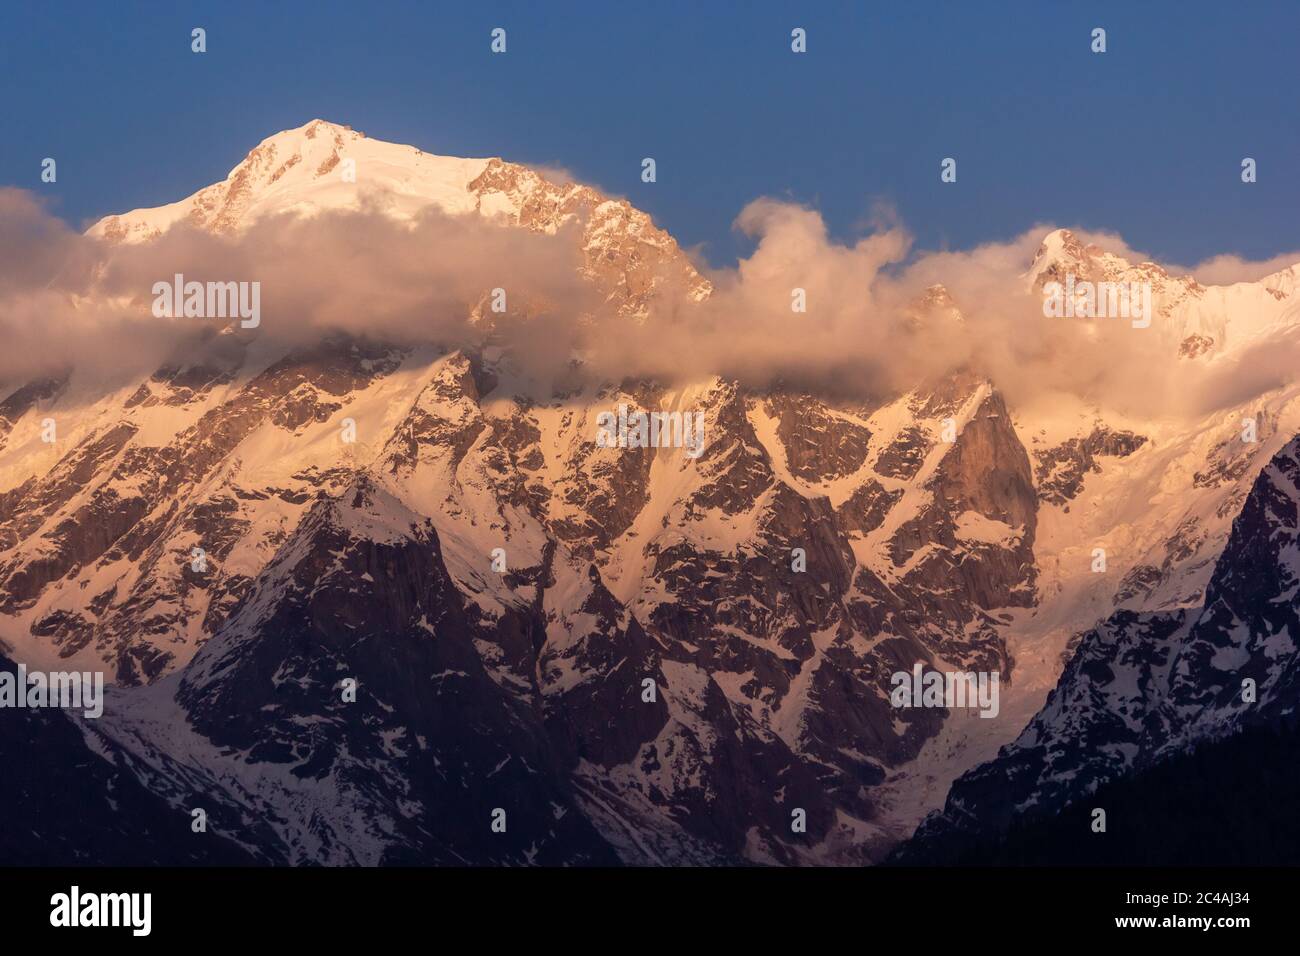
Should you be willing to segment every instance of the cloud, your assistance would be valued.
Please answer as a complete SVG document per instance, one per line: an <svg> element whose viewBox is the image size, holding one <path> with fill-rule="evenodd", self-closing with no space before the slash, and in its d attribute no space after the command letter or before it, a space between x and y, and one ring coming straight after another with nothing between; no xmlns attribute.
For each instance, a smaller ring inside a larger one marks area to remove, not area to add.
<svg viewBox="0 0 1300 956"><path fill-rule="evenodd" d="M709 271L714 294L695 302L677 270L659 270L648 316L640 319L616 313L617 298L584 277L583 237L576 223L550 236L476 217L453 217L430 208L412 222L396 222L377 209L261 219L234 239L180 226L149 243L115 245L71 232L25 193L0 190L0 363L0 379L11 386L67 366L138 376L198 354L201 342L222 320L153 317L153 285L182 273L187 281L260 281L262 324L251 334L272 349L310 346L336 331L401 345L432 343L449 348L502 347L523 375L545 385L571 379L577 355L587 376L603 382L645 378L674 383L718 374L760 388L779 382L865 400L889 396L962 367L990 377L1013 403L1059 394L1138 414L1191 414L1290 381L1300 345L1294 336L1281 338L1270 352L1196 376L1157 329L1134 330L1128 321L1044 318L1042 294L1029 286L1025 272L1050 224L1039 224L1014 239L960 251L918 251L909 232L889 209L878 210L860 239L835 241L816 210L763 198L742 209L735 227L755 239L754 251L731 268ZM1226 277L1268 274L1281 260L1252 264L1226 255L1202 264L1206 273ZM1136 262L1147 259L1114 234L1076 231L1077 236ZM508 296L504 316L489 310L493 288Z"/></svg>
<svg viewBox="0 0 1300 956"><path fill-rule="evenodd" d="M754 252L735 267L710 275L717 292L706 302L686 310L671 306L633 333L594 346L603 373L631 370L659 379L715 373L760 387L778 381L866 398L898 393L963 367L992 379L1014 405L1065 395L1095 406L1141 417L1200 416L1294 381L1300 362L1300 335L1275 335L1268 346L1221 356L1210 369L1178 358L1179 337L1155 320L1150 328L1135 328L1128 319L1069 319L1044 317L1042 293L1025 276L1042 241L1057 225L1041 222L1015 238L962 251L915 250L909 232L886 210L874 217L875 231L847 244L831 240L820 216L811 209L763 198L747 206L736 226L758 240ZM1259 264L1225 256L1211 261L1206 271L1225 278L1263 277L1288 264L1285 256ZM1136 264L1152 260L1114 233L1072 229L1077 238ZM791 311L792 289L806 291L807 313ZM1228 321L1249 322L1254 316L1238 315Z"/></svg>
<svg viewBox="0 0 1300 956"><path fill-rule="evenodd" d="M235 240L182 225L147 243L117 245L73 233L22 193L0 193L0 251L6 252L0 285L0 380L11 385L68 367L127 375L153 372L163 360L184 362L223 320L215 318L157 318L153 313L154 285L182 274L185 282L260 282L261 322L255 335L268 348L307 346L340 332L400 345L433 342L450 348L479 347L490 334L530 345L520 360L541 376L566 364L578 343L579 323L549 318L598 312L603 296L578 273L583 260L576 228L546 236L476 218L454 218L431 209L410 222L396 222L377 210L328 213L312 219L284 216L259 220ZM488 304L495 288L506 290L507 317L492 316Z"/></svg>
<svg viewBox="0 0 1300 956"><path fill-rule="evenodd" d="M718 374L760 387L780 381L818 391L874 398L901 392L962 367L988 376L1013 399L1028 399L1046 391L1070 393L1101 404L1140 405L1168 404L1174 384L1151 375L1152 363L1175 364L1167 342L1124 321L1092 322L1045 319L1042 295L1023 276L1050 224L1035 227L1014 240L957 252L915 251L910 233L893 218L880 216L877 230L849 244L833 241L815 210L766 199L749 204L737 220L737 227L758 240L754 252L732 269L711 274L716 292L704 302L684 309L668 291L651 321L621 335L592 343L591 359L604 375L637 374L664 380ZM794 290L804 290L807 312L792 310Z"/></svg>
<svg viewBox="0 0 1300 956"><path fill-rule="evenodd" d="M1204 285L1228 285L1241 282L1254 282L1300 263L1300 251L1280 254L1264 261L1250 261L1233 254L1225 254L1212 257L1187 269L1171 270L1193 275Z"/></svg>

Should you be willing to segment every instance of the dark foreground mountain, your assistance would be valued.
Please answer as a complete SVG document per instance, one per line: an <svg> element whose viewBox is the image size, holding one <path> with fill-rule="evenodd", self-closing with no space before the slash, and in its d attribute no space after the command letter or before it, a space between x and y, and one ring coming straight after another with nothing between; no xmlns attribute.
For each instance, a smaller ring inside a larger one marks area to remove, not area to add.
<svg viewBox="0 0 1300 956"><path fill-rule="evenodd" d="M127 866L166 865L253 865L263 861L218 834L194 834L191 817L141 785L114 747L91 747L75 719L57 708L7 708L0 712L0 856L3 865L38 866L122 865ZM0 653L0 671L18 676L16 664Z"/></svg>
<svg viewBox="0 0 1300 956"><path fill-rule="evenodd" d="M1121 859L1126 846L1136 859L1152 862L1246 862L1295 857L1295 828L1285 817L1300 780L1295 754L1297 713L1300 709L1300 600L1300 440L1294 440L1274 456L1255 481L1238 517L1199 608L1150 615L1121 610L1084 636L1047 703L1022 734L993 760L956 780L943 811L928 818L897 858L905 862L976 861L982 853L993 859L1040 860L1054 848L1085 859ZM1106 811L1107 834L1091 833L1091 812L1098 807ZM1266 847L1270 831L1280 844Z"/></svg>
<svg viewBox="0 0 1300 956"><path fill-rule="evenodd" d="M1018 816L1003 834L958 830L905 845L889 859L892 864L956 866L1300 866L1300 818L1294 811L1300 803L1300 730L1292 723L1281 727L1253 727L1227 738L1202 742L1155 765L1101 785L1093 794L1072 803L1056 813ZM1093 810L1106 809L1106 831L1093 830Z"/></svg>

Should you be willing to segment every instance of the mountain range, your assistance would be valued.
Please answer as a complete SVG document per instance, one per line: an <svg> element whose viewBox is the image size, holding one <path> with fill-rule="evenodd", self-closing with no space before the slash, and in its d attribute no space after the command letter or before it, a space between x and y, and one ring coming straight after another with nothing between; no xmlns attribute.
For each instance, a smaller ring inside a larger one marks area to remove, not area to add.
<svg viewBox="0 0 1300 956"><path fill-rule="evenodd" d="M0 389L0 665L105 671L111 683L102 719L46 713L0 743L3 766L38 759L86 795L86 817L34 798L40 784L0 787L10 858L35 861L327 864L842 864L946 861L1028 819L1062 812L1102 788L1251 729L1289 727L1300 691L1296 669L1300 384L1283 384L1206 416L1141 416L1065 395L1017 406L1002 384L968 367L868 400L712 376L685 383L575 379L570 386L539 393L499 347L449 348L340 332L294 346L236 325L207 336L193 352L123 386L71 369ZM235 242L258 221L364 207L404 223L427 209L542 235L579 231L582 281L623 321L641 322L666 282L705 302L715 286L671 237L635 206L549 171L494 159L447 159L318 120L263 140L223 181L170 205L107 217L86 233L109 248L151 244L178 225ZM1123 258L1057 229L1023 268L1028 291L1065 278L1151 284L1163 359L1192 381L1300 329L1300 264L1253 282L1218 287ZM998 675L999 713L892 706L891 675L924 668ZM610 447L596 442L599 417L620 407L703 415L704 449ZM936 284L912 305L915 322L962 321L962 304ZM58 441L42 440L45 420L58 422Z"/></svg>

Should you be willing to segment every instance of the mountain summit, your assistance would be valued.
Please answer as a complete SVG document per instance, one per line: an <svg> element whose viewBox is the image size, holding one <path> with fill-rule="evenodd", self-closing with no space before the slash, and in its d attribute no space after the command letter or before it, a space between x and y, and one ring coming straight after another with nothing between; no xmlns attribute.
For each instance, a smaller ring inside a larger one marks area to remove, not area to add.
<svg viewBox="0 0 1300 956"><path fill-rule="evenodd" d="M165 206L106 217L90 228L89 233L115 241L137 242L154 238L180 221L219 233L235 233L263 216L285 213L310 214L323 210L357 208L368 197L383 197L385 210L400 218L432 202L450 213L474 212L481 205L469 186L492 162L487 159L459 159L430 155L416 148L370 139L348 127L317 119L294 129L286 130L262 140L221 182L204 188L186 199ZM357 175L345 178L342 164L351 161Z"/></svg>
<svg viewBox="0 0 1300 956"><path fill-rule="evenodd" d="M412 147L372 139L348 127L316 119L300 127L280 132L260 142L223 182L206 187L178 203L106 217L90 227L87 234L115 242L148 242L178 223L233 237L262 217L285 214L309 217L330 210L377 209L401 221L431 206L453 216L473 214L551 234L570 221L582 224L587 271L610 291L624 312L641 313L658 283L666 277L681 281L696 299L709 294L709 283L697 273L671 237L625 200L610 199L591 187L551 178L530 168L498 159L465 159L433 155Z"/></svg>

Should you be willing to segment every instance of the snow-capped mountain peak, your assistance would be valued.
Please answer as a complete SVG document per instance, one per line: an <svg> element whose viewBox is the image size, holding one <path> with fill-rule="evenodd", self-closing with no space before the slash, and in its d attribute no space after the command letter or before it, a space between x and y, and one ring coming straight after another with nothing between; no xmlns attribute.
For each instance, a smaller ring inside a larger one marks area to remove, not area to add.
<svg viewBox="0 0 1300 956"><path fill-rule="evenodd" d="M1060 228L1046 234L1035 255L1030 268L1030 275L1036 278L1047 277L1044 281L1048 281L1064 270L1091 275L1098 272L1120 273L1130 266L1126 260L1108 253L1095 243L1085 243L1068 229Z"/></svg>
<svg viewBox="0 0 1300 956"><path fill-rule="evenodd" d="M1203 355L1213 356L1257 340L1295 321L1297 305L1294 293L1300 282L1300 263L1255 281L1244 281L1226 285L1204 285L1192 275L1175 275L1151 260L1135 263L1081 238L1069 229L1060 228L1046 234L1022 279L1031 294L1047 293L1053 283L1076 290L1084 283L1109 283L1150 289L1152 305L1151 330L1167 342L1172 353L1191 360ZM1105 297L1096 289L1097 302Z"/></svg>
<svg viewBox="0 0 1300 956"><path fill-rule="evenodd" d="M1086 242L1068 229L1060 228L1046 234L1034 257L1027 275L1034 287L1039 288L1052 281L1064 282L1067 275L1073 275L1077 281L1106 282L1149 282L1168 297L1181 297L1199 292L1201 287L1192 276L1173 277L1158 264L1148 261L1135 264L1095 243Z"/></svg>
<svg viewBox="0 0 1300 956"><path fill-rule="evenodd" d="M311 214L325 210L357 208L364 201L376 201L395 217L406 218L432 202L453 215L477 211L480 204L468 186L487 168L488 159L466 159L432 155L413 147L372 139L351 128L318 119L263 139L220 183L213 184L174 204L106 217L88 231L113 241L147 241L181 221L222 234L236 233L263 216L285 213Z"/></svg>
<svg viewBox="0 0 1300 956"><path fill-rule="evenodd" d="M598 190L537 169L497 158L460 158L429 154L417 148L373 139L351 128L318 119L263 139L221 182L209 186L176 203L104 217L87 232L112 242L151 242L178 223L224 235L236 235L263 217L284 214L310 216L333 210L377 209L397 220L408 220L431 205L450 215L477 214L538 232L553 233L569 221L580 223L587 276L601 282L621 312L640 315L665 276L676 274L693 299L704 298L711 290L668 233L656 227L649 216L625 200L612 199Z"/></svg>

